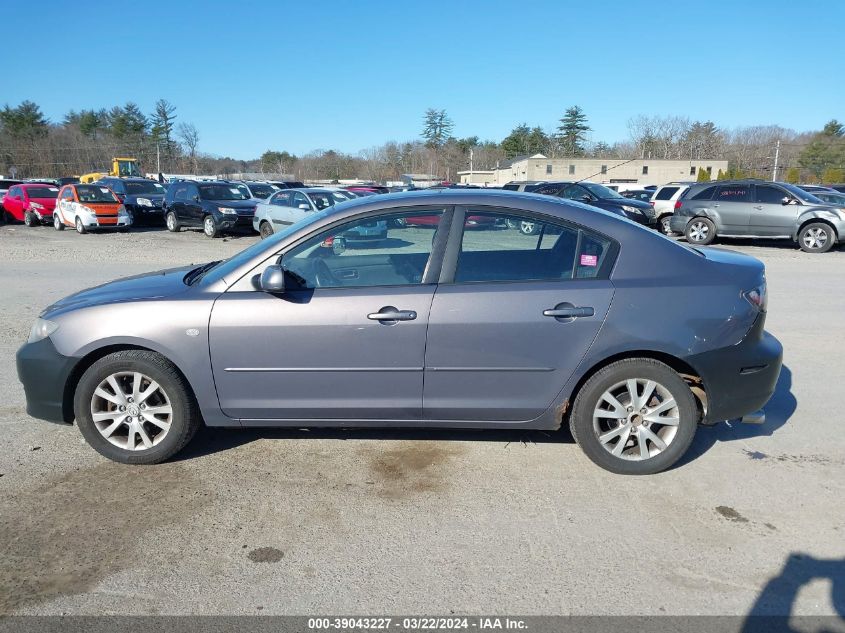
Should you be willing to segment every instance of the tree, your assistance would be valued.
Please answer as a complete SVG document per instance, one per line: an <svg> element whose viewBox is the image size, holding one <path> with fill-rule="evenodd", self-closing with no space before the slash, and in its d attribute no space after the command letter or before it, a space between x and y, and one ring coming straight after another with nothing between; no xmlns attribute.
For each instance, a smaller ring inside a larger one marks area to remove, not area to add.
<svg viewBox="0 0 845 633"><path fill-rule="evenodd" d="M286 151L281 152L268 150L260 157L261 169L263 171L281 174L287 174L291 173L293 164L297 158Z"/></svg>
<svg viewBox="0 0 845 633"><path fill-rule="evenodd" d="M450 136L454 125L452 121L448 116L445 110L439 110L430 108L425 111L422 136L425 140L428 147L435 149L442 147Z"/></svg>
<svg viewBox="0 0 845 633"><path fill-rule="evenodd" d="M514 128L508 136L501 142L501 147L504 151L507 158L513 158L519 155L531 155L545 152L549 143L548 137L539 126L530 129L526 122Z"/></svg>
<svg viewBox="0 0 845 633"><path fill-rule="evenodd" d="M39 106L33 102L26 100L16 107L11 109L7 104L0 112L0 126L12 139L25 139L32 140L48 135L49 123L42 113Z"/></svg>
<svg viewBox="0 0 845 633"><path fill-rule="evenodd" d="M199 138L199 134L195 126L191 123L183 123L178 126L178 133L179 137L186 149L191 162L192 168L195 173L198 170L197 159L197 149Z"/></svg>
<svg viewBox="0 0 845 633"><path fill-rule="evenodd" d="M801 181L801 170L797 167L790 167L786 172L785 177L785 181L789 183L796 184Z"/></svg>
<svg viewBox="0 0 845 633"><path fill-rule="evenodd" d="M173 142L172 138L174 129L175 113L176 107L164 99L158 99L155 104L155 109L150 121L151 125L151 133L153 141L163 147L166 157L172 161L173 147Z"/></svg>
<svg viewBox="0 0 845 633"><path fill-rule="evenodd" d="M845 170L841 168L828 167L821 175L821 182L831 184L845 182Z"/></svg>
<svg viewBox="0 0 845 633"><path fill-rule="evenodd" d="M697 182L709 182L711 179L711 175L703 168L699 167L697 175Z"/></svg>
<svg viewBox="0 0 845 633"><path fill-rule="evenodd" d="M717 176L717 180L726 180L728 177L726 172L725 172L721 169L719 169Z"/></svg>
<svg viewBox="0 0 845 633"><path fill-rule="evenodd" d="M830 120L821 131L814 135L811 141L801 152L798 159L799 165L806 168L816 177L821 177L824 171L829 168L840 169L845 165L845 127L836 120Z"/></svg>
<svg viewBox="0 0 845 633"><path fill-rule="evenodd" d="M128 102L124 107L116 106L109 111L107 116L110 131L115 138L120 140L135 137L143 136L147 132L148 124L147 119L138 106L132 102Z"/></svg>
<svg viewBox="0 0 845 633"><path fill-rule="evenodd" d="M584 144L586 140L586 133L592 129L587 125L587 119L586 115L580 107L576 105L567 109L557 129L558 132L557 137L560 142L563 152L568 156L580 156L584 154Z"/></svg>

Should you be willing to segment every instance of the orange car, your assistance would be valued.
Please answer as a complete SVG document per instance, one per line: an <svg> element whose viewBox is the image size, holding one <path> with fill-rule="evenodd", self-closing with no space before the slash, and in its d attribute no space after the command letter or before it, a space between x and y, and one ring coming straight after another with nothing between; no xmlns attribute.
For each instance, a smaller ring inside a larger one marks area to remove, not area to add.
<svg viewBox="0 0 845 633"><path fill-rule="evenodd" d="M132 224L132 219L124 207L112 191L107 187L96 184L77 184L64 185L58 195L58 199L53 216L53 223L56 230L63 230L66 226L75 228L78 233L82 234L94 229L115 229L124 231Z"/></svg>

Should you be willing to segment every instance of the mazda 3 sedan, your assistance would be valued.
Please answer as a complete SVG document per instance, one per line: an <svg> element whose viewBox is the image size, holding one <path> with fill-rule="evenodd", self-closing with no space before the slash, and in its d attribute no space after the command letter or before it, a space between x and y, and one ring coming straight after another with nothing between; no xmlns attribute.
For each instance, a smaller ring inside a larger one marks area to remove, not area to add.
<svg viewBox="0 0 845 633"><path fill-rule="evenodd" d="M589 459L616 473L647 474L667 469L687 451L698 425L738 418L760 422L781 368L782 347L765 331L766 285L762 262L730 251L686 247L622 217L577 202L527 193L445 190L359 198L312 214L227 260L130 277L77 293L45 309L16 357L30 415L54 422L75 423L92 447L112 460L133 464L160 463L184 448L201 424L217 427L461 427L555 429L567 424ZM342 237L374 222L384 222L389 235L378 244L359 244ZM487 230L467 230L465 217L488 217ZM539 228L530 235L507 227L530 221ZM436 217L429 226L415 226L403 219Z"/></svg>

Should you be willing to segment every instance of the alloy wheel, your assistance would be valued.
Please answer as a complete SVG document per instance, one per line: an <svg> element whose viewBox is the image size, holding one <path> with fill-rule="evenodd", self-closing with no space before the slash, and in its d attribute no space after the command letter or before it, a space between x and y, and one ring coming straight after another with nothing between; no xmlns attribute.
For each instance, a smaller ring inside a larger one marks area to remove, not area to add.
<svg viewBox="0 0 845 633"><path fill-rule="evenodd" d="M634 378L617 383L605 391L600 398L593 412L593 429L602 447L614 456L624 460L641 461L654 457L667 449L677 435L680 422L679 407L670 391L663 385L653 380Z"/></svg>
<svg viewBox="0 0 845 633"><path fill-rule="evenodd" d="M661 232L665 235L671 235L672 231L670 226L671 216L666 216L660 220Z"/></svg>
<svg viewBox="0 0 845 633"><path fill-rule="evenodd" d="M825 230L817 227L811 227L804 231L802 235L802 241L808 249L815 250L820 250L827 244L828 236Z"/></svg>
<svg viewBox="0 0 845 633"><path fill-rule="evenodd" d="M171 427L173 412L170 399L162 387L154 380L141 372L119 372L110 375L100 382L91 399L90 409L93 422L100 434L110 443L122 449L132 451L142 451L156 446L165 438Z"/></svg>
<svg viewBox="0 0 845 633"><path fill-rule="evenodd" d="M709 227L704 222L698 221L692 224L689 230L689 238L691 241L698 242L704 241L707 239L709 232Z"/></svg>
<svg viewBox="0 0 845 633"><path fill-rule="evenodd" d="M175 231L175 219L172 213L168 213L166 219L167 228L172 232Z"/></svg>
<svg viewBox="0 0 845 633"><path fill-rule="evenodd" d="M207 216L203 223L204 231L207 236L212 237L216 234L216 228L213 217Z"/></svg>

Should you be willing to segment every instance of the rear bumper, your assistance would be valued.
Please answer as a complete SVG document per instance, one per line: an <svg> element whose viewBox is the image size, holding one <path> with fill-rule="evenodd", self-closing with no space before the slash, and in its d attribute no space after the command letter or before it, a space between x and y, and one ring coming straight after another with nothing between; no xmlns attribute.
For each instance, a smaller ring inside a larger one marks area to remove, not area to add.
<svg viewBox="0 0 845 633"><path fill-rule="evenodd" d="M708 400L705 422L709 423L740 418L756 412L764 406L774 393L782 363L783 347L777 339L764 330L764 317L760 316L742 341L736 345L692 356L685 359L701 375Z"/></svg>
<svg viewBox="0 0 845 633"><path fill-rule="evenodd" d="M24 388L27 405L27 413L33 417L57 423L70 423L74 419L71 406L65 407L65 386L73 368L79 359L61 355L56 349L51 340L48 338L34 343L27 343L19 349L16 355L16 362L18 377Z"/></svg>
<svg viewBox="0 0 845 633"><path fill-rule="evenodd" d="M682 234L685 232L686 226L690 218L685 216L680 216L674 213L670 220L670 228L674 233L678 233Z"/></svg>

